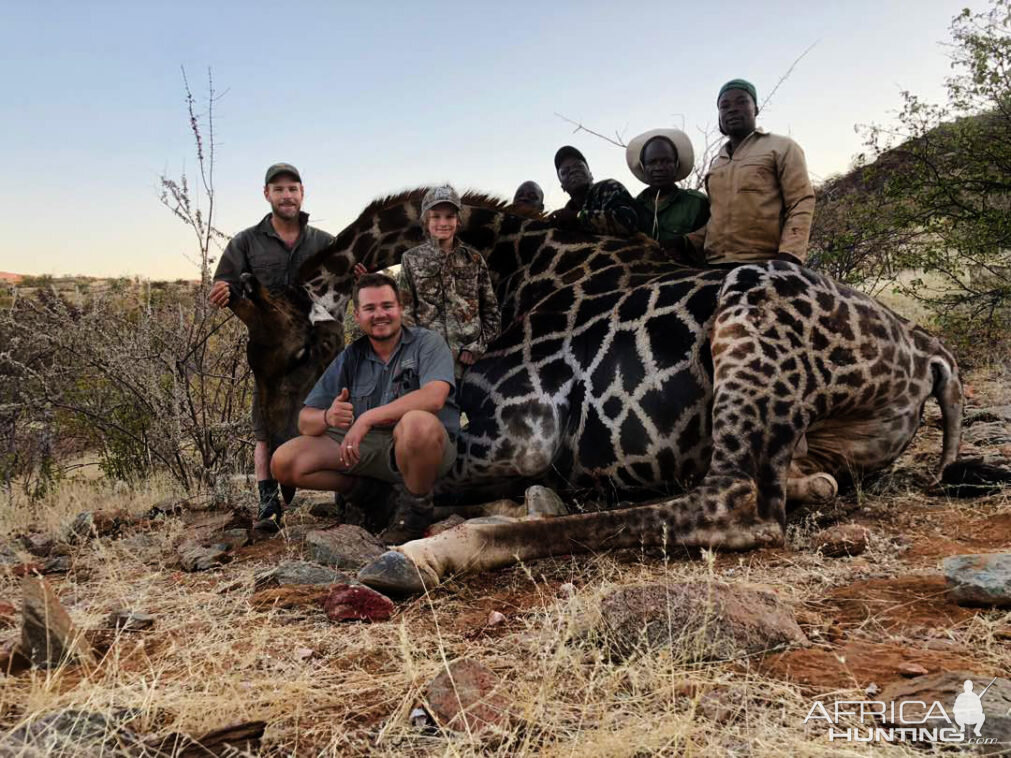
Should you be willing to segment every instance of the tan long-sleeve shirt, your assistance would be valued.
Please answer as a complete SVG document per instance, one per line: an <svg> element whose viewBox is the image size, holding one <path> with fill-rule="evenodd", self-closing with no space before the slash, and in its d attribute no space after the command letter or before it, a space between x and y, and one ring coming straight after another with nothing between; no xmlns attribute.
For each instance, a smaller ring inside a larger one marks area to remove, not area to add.
<svg viewBox="0 0 1011 758"><path fill-rule="evenodd" d="M688 236L697 249L704 249L707 264L773 259L778 253L788 253L803 262L806 258L815 201L814 191L808 174L803 149L790 138L756 130L742 141L731 155L728 142L712 161L705 181L710 203L710 218L706 226Z"/></svg>

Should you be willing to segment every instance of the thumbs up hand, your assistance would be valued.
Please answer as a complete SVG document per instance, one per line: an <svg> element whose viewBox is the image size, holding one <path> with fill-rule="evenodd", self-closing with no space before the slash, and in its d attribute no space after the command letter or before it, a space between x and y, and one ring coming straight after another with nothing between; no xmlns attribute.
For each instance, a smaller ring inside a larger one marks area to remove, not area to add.
<svg viewBox="0 0 1011 758"><path fill-rule="evenodd" d="M328 426L344 429L348 429L354 421L353 407L349 400L349 390L345 387L333 401L330 407L325 413L324 418Z"/></svg>

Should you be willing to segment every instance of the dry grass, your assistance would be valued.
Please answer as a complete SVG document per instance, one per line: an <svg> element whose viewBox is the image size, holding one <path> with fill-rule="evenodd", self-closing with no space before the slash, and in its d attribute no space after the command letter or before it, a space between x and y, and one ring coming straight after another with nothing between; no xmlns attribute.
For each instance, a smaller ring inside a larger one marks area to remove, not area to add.
<svg viewBox="0 0 1011 758"><path fill-rule="evenodd" d="M965 504L923 497L921 477L939 452L939 430L928 425L893 473L845 498L842 510L793 520L787 549L686 558L649 551L549 559L480 577L455 578L428 595L400 603L393 621L380 624L331 624L319 609L261 610L248 604L255 572L301 552L300 544L276 542L273 552L247 550L232 564L204 574L183 574L172 567L172 546L185 529L180 519L170 519L151 531L95 540L75 549L73 572L53 582L73 619L85 629L100 630L109 611L125 607L157 615L155 629L142 632L102 632L96 635L107 654L94 669L36 670L1 681L0 726L6 733L44 713L71 707L110 713L130 708L134 730L154 737L176 731L197 734L248 719L268 722L262 755L631 756L662 755L820 756L922 753L902 746L846 746L828 741L823 728L802 725L813 699L859 697L870 679L883 686L891 677L883 658L856 659L854 649L924 652L932 641L945 641L983 670L998 672L1011 668L1005 635L1011 615L1000 611L969 612L952 623L930 617L942 597L885 595L861 605L837 599L852 587L935 576L939 559L930 551L952 542L969 549L1002 535L984 532L978 524L1011 522L1011 500L1004 494ZM712 663L693 663L690 649L648 649L621 660L579 631L584 612L615 586L690 579L768 585L794 606L813 647L791 655L835 662L838 673L813 684L760 656ZM429 732L412 727L406 716L422 699L427 683L452 660L476 658L501 676L514 707L514 728L502 735ZM60 531L79 511L114 505L138 513L173 493L165 481L120 490L97 482L69 482L41 506L16 499L3 510L0 532ZM828 559L809 549L812 533L839 515L872 528L869 550L857 559ZM972 377L976 397L995 402L1005 396L1006 376L995 372ZM19 602L17 578L0 576L0 601ZM502 612L508 621L491 629L484 624L491 609ZM577 588L571 597L559 588L568 582ZM19 634L12 628L1 633L4 641Z"/></svg>

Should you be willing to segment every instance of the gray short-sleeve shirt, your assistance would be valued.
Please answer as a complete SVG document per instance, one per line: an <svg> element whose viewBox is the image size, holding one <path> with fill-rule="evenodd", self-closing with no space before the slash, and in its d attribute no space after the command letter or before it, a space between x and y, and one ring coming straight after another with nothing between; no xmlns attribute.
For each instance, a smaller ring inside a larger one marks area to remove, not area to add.
<svg viewBox="0 0 1011 758"><path fill-rule="evenodd" d="M361 337L345 349L328 367L304 401L305 406L326 410L344 387L348 388L355 416L359 416L366 411L386 404L433 381L445 381L452 387L443 407L437 414L451 438L456 439L460 424L460 411L457 403L453 356L445 340L435 332L423 328L403 326L399 344L387 363L383 363L373 350L367 336Z"/></svg>

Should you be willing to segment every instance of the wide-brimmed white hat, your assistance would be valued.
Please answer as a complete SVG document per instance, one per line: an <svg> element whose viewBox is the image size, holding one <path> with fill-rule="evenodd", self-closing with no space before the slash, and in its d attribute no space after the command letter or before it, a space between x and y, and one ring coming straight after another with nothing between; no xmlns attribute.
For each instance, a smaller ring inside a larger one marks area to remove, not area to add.
<svg viewBox="0 0 1011 758"><path fill-rule="evenodd" d="M680 181L690 174L694 165L694 150L690 139L686 133L681 130L673 128L660 128L647 131L633 138L629 143L626 149L626 160L629 168L635 177L645 184L649 184L641 160L641 153L646 144L655 137L662 137L668 139L674 146L678 159L678 166L674 181Z"/></svg>

